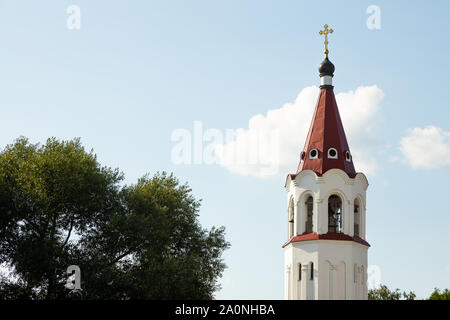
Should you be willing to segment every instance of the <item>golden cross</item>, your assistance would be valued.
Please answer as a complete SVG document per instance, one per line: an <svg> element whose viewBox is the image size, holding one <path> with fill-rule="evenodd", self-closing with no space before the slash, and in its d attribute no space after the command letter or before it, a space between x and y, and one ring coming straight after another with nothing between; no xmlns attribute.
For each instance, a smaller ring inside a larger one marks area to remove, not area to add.
<svg viewBox="0 0 450 320"><path fill-rule="evenodd" d="M329 33L333 33L333 29L328 29L328 25L326 23L324 26L324 30L319 31L319 34L322 35L324 34L325 36L325 43L324 41L325 46L325 50L324 54L328 57L328 53L329 53L327 45L328 45L328 37L327 37Z"/></svg>

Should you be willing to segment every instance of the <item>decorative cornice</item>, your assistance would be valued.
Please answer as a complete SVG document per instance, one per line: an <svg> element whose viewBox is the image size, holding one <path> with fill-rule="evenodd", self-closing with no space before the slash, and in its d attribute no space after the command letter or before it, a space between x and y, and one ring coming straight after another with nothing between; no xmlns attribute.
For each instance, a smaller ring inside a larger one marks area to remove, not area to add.
<svg viewBox="0 0 450 320"><path fill-rule="evenodd" d="M288 174L285 183L285 187L288 191L288 183L293 182L294 186L298 187L298 178L303 176L310 175L314 176L317 183L325 183L326 177L327 176L334 173L340 175L346 185L354 185L356 179L360 179L362 181L364 190L367 190L368 185L368 181L366 176L362 173L356 173L355 177L351 177L343 170L338 168L334 168L327 171L323 174L319 175L314 171L309 169L300 171L298 174Z"/></svg>
<svg viewBox="0 0 450 320"><path fill-rule="evenodd" d="M324 234L320 234L313 232L309 233L306 233L292 237L289 241L282 246L284 249L288 244L296 242L308 241L315 240L321 240L344 241L352 241L368 247L370 247L369 243L363 239L357 236L353 236L353 237L343 233L339 233L329 232Z"/></svg>

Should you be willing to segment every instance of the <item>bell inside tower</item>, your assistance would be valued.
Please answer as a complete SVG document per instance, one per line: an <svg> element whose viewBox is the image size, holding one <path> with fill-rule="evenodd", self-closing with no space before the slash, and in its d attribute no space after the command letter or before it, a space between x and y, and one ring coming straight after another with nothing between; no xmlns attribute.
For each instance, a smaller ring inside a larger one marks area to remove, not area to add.
<svg viewBox="0 0 450 320"><path fill-rule="evenodd" d="M341 232L342 228L342 202L339 196L335 195L333 195L329 197L328 202L328 232L334 232L338 233Z"/></svg>

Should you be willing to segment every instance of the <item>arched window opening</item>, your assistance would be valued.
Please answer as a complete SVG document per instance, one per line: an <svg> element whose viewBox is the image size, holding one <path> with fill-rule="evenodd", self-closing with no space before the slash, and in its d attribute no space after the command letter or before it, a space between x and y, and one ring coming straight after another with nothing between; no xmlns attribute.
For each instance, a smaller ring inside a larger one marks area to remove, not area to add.
<svg viewBox="0 0 450 320"><path fill-rule="evenodd" d="M356 236L360 236L360 207L359 200L357 199L355 199L354 204L354 235Z"/></svg>
<svg viewBox="0 0 450 320"><path fill-rule="evenodd" d="M310 280L314 280L314 265L311 261L310 270Z"/></svg>
<svg viewBox="0 0 450 320"><path fill-rule="evenodd" d="M314 148L310 150L309 155L309 159L317 159L319 157L319 153L317 149Z"/></svg>
<svg viewBox="0 0 450 320"><path fill-rule="evenodd" d="M338 159L338 153L336 149L334 148L329 148L328 151L328 158L333 159Z"/></svg>
<svg viewBox="0 0 450 320"><path fill-rule="evenodd" d="M341 232L342 228L342 202L339 196L335 195L331 195L328 200L328 232Z"/></svg>
<svg viewBox="0 0 450 320"><path fill-rule="evenodd" d="M294 204L293 199L291 199L288 211L288 217L289 239L293 237L294 235Z"/></svg>
<svg viewBox="0 0 450 320"><path fill-rule="evenodd" d="M307 215L306 216L305 227L305 231L306 233L310 233L313 232L313 198L314 197L310 196L306 199L308 200L305 202L306 207L306 211Z"/></svg>
<svg viewBox="0 0 450 320"><path fill-rule="evenodd" d="M345 157L347 162L351 162L351 156L350 151L346 151L345 153Z"/></svg>
<svg viewBox="0 0 450 320"><path fill-rule="evenodd" d="M301 281L302 280L302 276L301 274L302 272L301 268L302 270L302 266L300 262L298 265L298 281Z"/></svg>

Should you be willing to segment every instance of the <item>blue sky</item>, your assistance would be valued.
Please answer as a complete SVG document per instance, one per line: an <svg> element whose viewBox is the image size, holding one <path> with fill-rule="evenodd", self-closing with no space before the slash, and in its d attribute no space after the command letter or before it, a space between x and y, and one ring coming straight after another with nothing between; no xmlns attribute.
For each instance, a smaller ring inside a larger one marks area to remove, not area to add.
<svg viewBox="0 0 450 320"><path fill-rule="evenodd" d="M330 58L336 66L334 81L336 94L354 91L359 87L376 85L384 94L372 123L370 156L376 161L376 170L368 176L370 185L367 194L367 236L372 246L369 250L369 265L378 265L381 271L381 282L393 288L413 290L421 297L428 296L434 287L450 287L450 263L448 230L450 211L447 204L450 177L449 152L450 111L446 88L450 66L446 58L450 48L445 31L450 4L446 1L434 1L432 6L424 1L248 1L81 1L38 1L2 0L0 4L0 107L2 118L0 129L0 146L4 146L23 134L33 142L42 142L52 135L65 140L80 136L86 147L94 149L102 163L123 169L129 184L147 172L172 171L183 181L189 182L197 198L203 199L200 218L203 226L224 225L232 246L224 256L228 266L218 298L239 299L281 299L283 295L283 254L281 246L286 239L286 193L283 187L285 174L295 172L296 166L274 177L263 178L230 172L224 165L175 165L170 157L174 144L170 136L177 129L193 130L194 121L201 121L204 128L228 129L249 128L249 119L293 101L304 88L319 84L317 67L323 58L323 39L317 34L326 22L336 31L330 37ZM77 5L81 10L81 30L69 30L66 26L68 5ZM380 7L381 30L369 30L366 25L368 5ZM434 135L424 130L433 125Z"/></svg>

